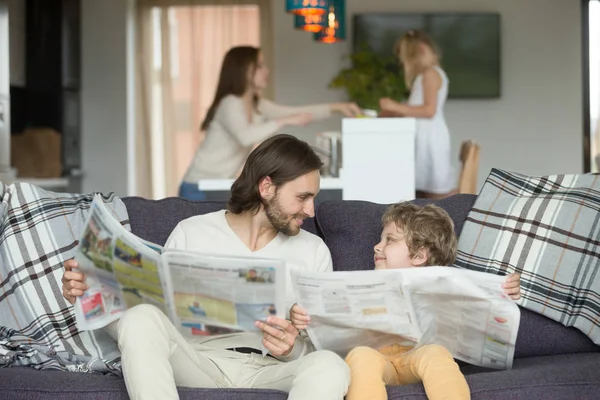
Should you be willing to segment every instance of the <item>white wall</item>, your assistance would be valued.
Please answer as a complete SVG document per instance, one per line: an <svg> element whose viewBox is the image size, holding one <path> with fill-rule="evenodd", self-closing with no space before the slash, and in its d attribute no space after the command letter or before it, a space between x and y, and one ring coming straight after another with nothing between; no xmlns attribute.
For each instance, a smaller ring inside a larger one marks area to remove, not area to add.
<svg viewBox="0 0 600 400"><path fill-rule="evenodd" d="M454 153L457 160L460 141L473 138L482 145L479 183L483 183L492 166L530 174L577 173L583 171L582 128L582 102L580 1L558 0L347 0L347 11L349 19L348 41L337 44L322 44L314 42L310 34L293 30L293 17L285 14L283 1L274 1L275 69L273 77L277 101L290 104L344 100L343 92L329 90L325 87L342 65L341 57L350 51L352 39L352 13L373 12L472 11L499 12L501 16L501 70L502 75L501 98L494 100L448 100L445 112L451 132ZM339 119L292 131L307 140L312 141L313 133L326 129L340 129Z"/></svg>
<svg viewBox="0 0 600 400"><path fill-rule="evenodd" d="M449 100L445 110L452 137L454 155L458 156L458 146L463 139L474 139L481 143L482 147L479 183L483 182L492 166L530 174L581 172L583 167L582 154L582 123L581 54L579 1L560 0L346 0L349 19L348 41L337 44L314 43L310 34L294 30L292 16L285 13L283 0L273 0L275 70L272 77L275 88L275 100L285 104L339 101L344 99L344 92L327 89L327 84L342 66L342 56L350 51L352 34L351 14L363 12L477 11L500 12L502 27L502 98L495 100ZM131 194L131 173L128 169L127 130L133 128L127 114L129 96L127 73L127 12L130 2L119 0L82 0L82 59L83 78L82 101L83 122L82 157L85 177L83 190L113 190L120 194ZM340 130L340 119L333 119L305 128L288 130L312 142L315 133L327 129Z"/></svg>
<svg viewBox="0 0 600 400"><path fill-rule="evenodd" d="M82 21L82 86L81 90L82 118L82 168L84 175L82 191L85 193L95 191L107 192L113 191L122 196L129 194L128 165L128 129L130 125L128 118L128 94L127 31L127 21L129 16L130 2L122 0L83 0L81 5Z"/></svg>

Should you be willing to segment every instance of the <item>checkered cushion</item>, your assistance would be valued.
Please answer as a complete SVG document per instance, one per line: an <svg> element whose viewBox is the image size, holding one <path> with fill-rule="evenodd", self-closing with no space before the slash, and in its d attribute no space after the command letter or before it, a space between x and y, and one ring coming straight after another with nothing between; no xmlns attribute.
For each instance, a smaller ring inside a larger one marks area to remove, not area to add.
<svg viewBox="0 0 600 400"><path fill-rule="evenodd" d="M104 330L80 332L76 329L73 308L62 296L61 279L64 271L63 262L73 257L80 236L83 229L92 200L92 195L60 194L43 190L35 186L22 183L7 186L0 183L0 366L28 366L32 368L120 374L120 358L117 345ZM127 211L122 201L111 192L102 199L120 222L129 230Z"/></svg>
<svg viewBox="0 0 600 400"><path fill-rule="evenodd" d="M522 272L522 306L568 326L574 326L592 339L596 345L600 343L600 175L561 175L534 177L493 169L487 179L478 198L468 216L459 239L459 248L456 266L503 275L514 272Z"/></svg>

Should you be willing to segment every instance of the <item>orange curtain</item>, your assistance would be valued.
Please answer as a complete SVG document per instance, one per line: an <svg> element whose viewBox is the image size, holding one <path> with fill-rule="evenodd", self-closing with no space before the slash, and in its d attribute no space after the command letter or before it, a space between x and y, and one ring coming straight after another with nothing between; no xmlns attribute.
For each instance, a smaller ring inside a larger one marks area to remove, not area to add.
<svg viewBox="0 0 600 400"><path fill-rule="evenodd" d="M137 67L139 79L138 93L137 170L138 195L155 199L176 195L181 181L203 137L199 127L213 98L223 57L231 47L239 45L260 46L268 63L272 58L270 31L270 2L266 0L172 0L139 0L137 25L138 39Z"/></svg>

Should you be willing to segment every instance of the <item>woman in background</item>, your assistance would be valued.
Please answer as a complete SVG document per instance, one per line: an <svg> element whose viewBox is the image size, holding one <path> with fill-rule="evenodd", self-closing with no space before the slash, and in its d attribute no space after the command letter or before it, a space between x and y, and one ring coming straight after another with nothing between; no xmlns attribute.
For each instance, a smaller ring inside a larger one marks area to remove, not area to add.
<svg viewBox="0 0 600 400"><path fill-rule="evenodd" d="M415 155L415 183L418 197L437 198L443 198L456 193L456 182L451 164L449 132L444 118L443 109L447 97L449 79L439 63L440 58L438 48L429 36L420 31L410 30L398 41L395 51L403 66L407 86L410 90L410 96L407 104L397 102L388 98L380 98L380 107L383 115L396 115L404 117L412 117L417 119Z"/></svg>
<svg viewBox="0 0 600 400"><path fill-rule="evenodd" d="M235 178L242 167L248 155L254 147L286 126L303 126L313 121L323 119L337 112L349 117L358 115L361 110L353 103L343 103L321 104L296 107L290 107L276 104L262 97L262 93L268 82L269 71L258 48L249 46L238 46L229 50L224 58L215 97L201 126L206 133L206 137L198 149L180 187L180 196L192 200L202 200L206 197L198 188L198 181L202 179Z"/></svg>

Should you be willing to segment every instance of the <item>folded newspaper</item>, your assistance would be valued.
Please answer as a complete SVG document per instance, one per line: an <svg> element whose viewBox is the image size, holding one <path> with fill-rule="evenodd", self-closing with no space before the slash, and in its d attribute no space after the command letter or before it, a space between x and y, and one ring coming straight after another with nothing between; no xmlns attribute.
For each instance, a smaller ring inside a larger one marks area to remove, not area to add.
<svg viewBox="0 0 600 400"><path fill-rule="evenodd" d="M402 344L416 347L428 344L438 344L445 347L457 359L476 365L498 369L511 369L513 361L520 316L519 308L500 288L506 277L479 272L446 267L427 267L389 270L318 273L290 270L292 282L299 304L307 310L311 318L307 332L316 348L330 350L344 356L354 347L363 346L378 348L393 344Z"/></svg>
<svg viewBox="0 0 600 400"><path fill-rule="evenodd" d="M139 304L152 304L162 309L172 322L187 336L200 335L204 336L242 331L258 331L254 324L256 320L264 320L270 315L285 317L285 284L286 276L285 263L279 260L233 257L167 250L156 244L145 241L128 231L117 221L99 198L95 197L91 207L87 223L77 248L75 258L79 265L79 270L85 274L89 289L74 303L78 330L98 329L120 318L127 309Z"/></svg>

